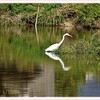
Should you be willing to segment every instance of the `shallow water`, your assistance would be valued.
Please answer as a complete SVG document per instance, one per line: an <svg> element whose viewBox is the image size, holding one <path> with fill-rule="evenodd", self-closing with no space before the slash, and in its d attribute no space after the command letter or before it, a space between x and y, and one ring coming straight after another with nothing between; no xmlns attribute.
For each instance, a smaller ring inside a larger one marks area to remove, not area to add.
<svg viewBox="0 0 100 100"><path fill-rule="evenodd" d="M44 53L45 49L53 43L59 42L61 39L64 33L66 32L70 33L73 37L74 38L66 38L61 47L61 48L68 47L74 43L78 40L84 39L86 40L90 39L94 32L97 32L93 30L89 31L83 30L63 30L59 28L55 27L38 27L37 30L33 27L28 27L24 26L18 27L20 26L10 27L2 27L1 25L0 30L0 96L2 97L7 96L11 96L11 97L15 96L19 96L44 97L78 97L82 96L83 97L100 96L100 61L97 59L92 57L82 56L77 56L68 54L66 55L58 55L51 53Z"/></svg>

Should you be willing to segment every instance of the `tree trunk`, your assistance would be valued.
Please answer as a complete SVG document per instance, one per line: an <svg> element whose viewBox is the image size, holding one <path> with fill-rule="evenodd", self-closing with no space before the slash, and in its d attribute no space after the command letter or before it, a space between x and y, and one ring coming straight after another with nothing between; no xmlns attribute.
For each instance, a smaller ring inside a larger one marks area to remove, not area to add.
<svg viewBox="0 0 100 100"><path fill-rule="evenodd" d="M39 43L39 38L37 28L38 17L39 11L39 7L38 5L37 13L36 17L35 26L36 35L37 43Z"/></svg>
<svg viewBox="0 0 100 100"><path fill-rule="evenodd" d="M39 6L38 6L36 18L35 24L35 28L37 26L38 18L39 10Z"/></svg>

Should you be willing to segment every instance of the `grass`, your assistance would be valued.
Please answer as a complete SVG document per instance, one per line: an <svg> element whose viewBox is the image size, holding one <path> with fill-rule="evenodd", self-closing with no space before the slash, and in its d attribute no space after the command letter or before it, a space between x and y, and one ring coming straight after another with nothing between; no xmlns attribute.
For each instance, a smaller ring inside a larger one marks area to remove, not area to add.
<svg viewBox="0 0 100 100"><path fill-rule="evenodd" d="M90 38L92 39L88 41L84 40L80 40L78 41L73 45L68 48L66 49L68 50L61 49L56 51L55 53L60 54L68 54L81 55L85 55L96 56L100 57L100 39L95 37L94 38Z"/></svg>

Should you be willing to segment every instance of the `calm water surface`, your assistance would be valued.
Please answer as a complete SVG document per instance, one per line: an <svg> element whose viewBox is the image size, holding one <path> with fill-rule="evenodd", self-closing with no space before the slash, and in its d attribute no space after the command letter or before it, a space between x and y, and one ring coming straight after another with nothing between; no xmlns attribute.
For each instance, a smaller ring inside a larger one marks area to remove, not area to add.
<svg viewBox="0 0 100 100"><path fill-rule="evenodd" d="M98 31L90 30L91 31L81 30L63 30L59 28L55 27L38 27L37 30L32 27L27 27L25 26L21 27L15 26L17 27L4 27L0 26L0 95L1 97L8 96L27 96L36 97L34 96L41 97L78 97L83 96L81 97L87 96L91 97L92 96L100 96L100 62L99 60L92 57L81 56L69 55L71 54L63 55L58 55L51 53L45 53L44 50L53 43L59 42L61 39L64 33L66 32L70 33L73 37L74 38L66 38L61 47L61 48L68 47L72 45L77 41L82 39L89 40L93 34L94 33Z"/></svg>

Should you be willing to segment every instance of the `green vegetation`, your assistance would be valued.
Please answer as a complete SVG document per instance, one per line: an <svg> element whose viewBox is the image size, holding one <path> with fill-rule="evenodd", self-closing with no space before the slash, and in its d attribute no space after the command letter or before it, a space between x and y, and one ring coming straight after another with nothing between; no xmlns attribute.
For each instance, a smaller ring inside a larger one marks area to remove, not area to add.
<svg viewBox="0 0 100 100"><path fill-rule="evenodd" d="M89 55L93 54L92 55L100 56L100 39L94 39L90 41L86 41L82 40L84 41L79 41L73 48L74 53L77 54L91 54Z"/></svg>
<svg viewBox="0 0 100 100"><path fill-rule="evenodd" d="M84 27L95 27L100 28L98 25L94 24L95 21L99 19L100 19L100 4L0 4L0 15L1 13L0 22L2 24L8 24L8 25L12 23L13 24L35 24L36 19L37 9L39 6L39 14L38 21L38 25L62 25L67 22L70 21L76 26L81 25Z"/></svg>
<svg viewBox="0 0 100 100"><path fill-rule="evenodd" d="M92 25L94 20L98 19L100 16L100 5L98 4L93 4L89 5L84 5L84 6L80 8L80 12L78 12L79 16L78 15L79 19L79 22L84 24L88 26L88 25L91 26Z"/></svg>
<svg viewBox="0 0 100 100"><path fill-rule="evenodd" d="M89 40L85 40L83 39L79 40L68 48L67 49L63 49L63 48L56 51L55 52L55 53L60 54L68 54L77 55L75 56L83 55L87 56L96 57L97 59L100 58L100 39L95 37L94 37Z"/></svg>
<svg viewBox="0 0 100 100"><path fill-rule="evenodd" d="M77 25L82 24L84 28L84 26L91 26L96 19L99 19L100 15L100 5L98 4L0 4L0 13L1 15L0 20L1 18L0 23L4 25L10 24L11 26L11 22L13 24L35 24L36 17L37 11L37 7L39 7L39 14L38 21L38 25L59 25L63 23L67 22L67 20L71 20ZM79 55L90 55L99 56L100 58L100 46L99 48L100 43L100 39L98 38L93 37L92 39L88 40L82 39L84 40L79 40L68 48L67 49L59 49L59 50L55 52L60 54L65 53L67 53ZM47 44L44 45L44 44L42 41L38 47L36 45L36 41L35 43L33 39L32 41L29 39L33 37L18 37L12 35L9 40L10 41L14 41L11 43L13 43L11 47L18 52L23 52L22 54L25 52L27 55L28 56L32 56L33 52L35 55L35 51L42 53L39 51L44 51L44 49L48 46L46 46ZM50 38L44 41L46 42L52 44ZM30 50L33 50L32 55ZM34 48L34 46L36 47L37 47L36 50ZM15 31L14 34L16 34ZM39 36L41 37L40 34ZM30 49L25 49L28 48ZM23 51L24 48L24 52ZM31 42L28 42L29 41ZM30 55L29 54L30 52Z"/></svg>
<svg viewBox="0 0 100 100"><path fill-rule="evenodd" d="M69 24L66 22L72 22L73 25L77 27L78 26L93 28L100 28L100 27L97 27L99 23L94 24L95 21L100 19L100 4L0 4L0 37L0 64L1 70L3 73L2 65L7 72L6 75L2 74L0 75L4 77L3 79L7 76L11 75L13 74L9 74L9 70L12 65L14 69L13 73L15 73L14 80L17 74L19 75L22 74L24 80L29 77L33 78L29 76L26 77L24 72L26 72L31 73L35 77L36 73L39 73L38 66L40 69L43 68L53 68L52 74L54 74L55 88L55 95L58 96L78 96L78 87L80 83L85 84L86 80L85 78L86 78L87 73L92 73L95 75L100 76L100 40L99 35L100 31L98 31L96 35L94 31L93 30L90 34L88 31L85 35L84 29L82 30L77 30L78 32L73 31L75 30L67 31L74 36L73 37L68 43L69 39L65 40L63 44L65 45L60 48L54 53L58 53L61 58L66 66L70 67L72 68L68 71L64 71L59 63L59 61L54 60L45 55L45 54L44 50L50 45L61 40L62 36L63 35L65 31L62 30L57 27L37 27L37 33L34 27L35 26L30 27L24 26L18 26L23 24L28 25L34 25L36 21L37 9L39 8L38 18L38 22L37 24L41 26L48 25L62 25ZM10 26L15 24L17 26L13 27L8 27L10 24ZM89 35L88 39L85 37ZM10 79L12 77L11 76L8 78ZM92 34L94 35L92 37L91 34ZM19 79L21 80L20 76ZM5 26L8 25L7 27ZM47 70L50 71L49 69ZM15 72L18 71L17 73Z"/></svg>

